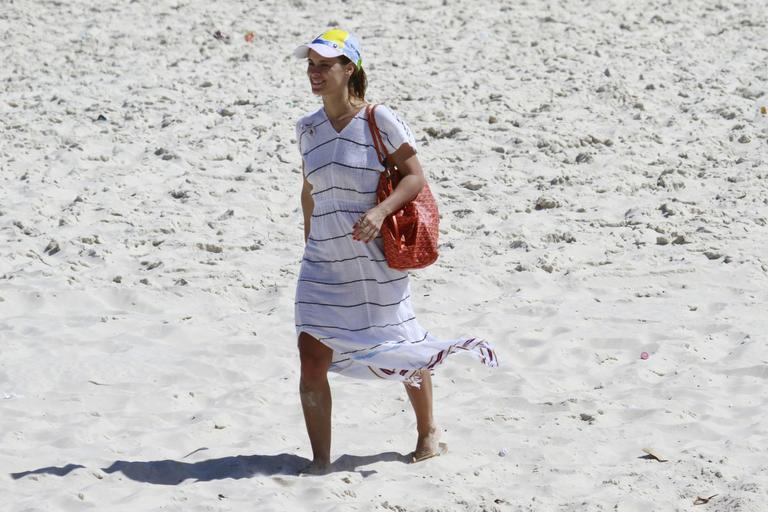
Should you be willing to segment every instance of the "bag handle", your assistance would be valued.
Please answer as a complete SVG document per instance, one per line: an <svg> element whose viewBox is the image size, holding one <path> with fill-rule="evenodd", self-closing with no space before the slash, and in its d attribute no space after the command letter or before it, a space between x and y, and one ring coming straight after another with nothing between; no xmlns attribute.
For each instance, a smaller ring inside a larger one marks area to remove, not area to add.
<svg viewBox="0 0 768 512"><path fill-rule="evenodd" d="M378 106L379 105L376 104L372 105L368 105L367 110L368 125L371 133L378 159L385 168L389 176L390 166L387 161L389 154L384 143L375 118L375 111Z"/></svg>
<svg viewBox="0 0 768 512"><path fill-rule="evenodd" d="M386 177L392 187L392 191L396 187L399 176L399 172L394 167L388 164L389 154L384 143L375 118L375 111L378 105L367 105L366 111L368 120L368 125L371 133L378 159L385 168ZM395 241L399 247L403 247L398 224L395 215L389 215L385 221L390 221Z"/></svg>

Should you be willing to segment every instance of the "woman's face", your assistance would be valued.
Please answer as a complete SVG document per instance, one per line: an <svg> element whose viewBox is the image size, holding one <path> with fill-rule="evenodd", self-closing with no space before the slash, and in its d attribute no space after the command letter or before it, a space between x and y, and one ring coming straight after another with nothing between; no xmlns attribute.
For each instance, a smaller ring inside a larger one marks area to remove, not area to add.
<svg viewBox="0 0 768 512"><path fill-rule="evenodd" d="M333 95L339 91L347 88L348 81L354 69L354 65L350 63L345 66L340 61L338 57L328 58L320 55L311 49L308 54L307 73L313 94L322 96Z"/></svg>

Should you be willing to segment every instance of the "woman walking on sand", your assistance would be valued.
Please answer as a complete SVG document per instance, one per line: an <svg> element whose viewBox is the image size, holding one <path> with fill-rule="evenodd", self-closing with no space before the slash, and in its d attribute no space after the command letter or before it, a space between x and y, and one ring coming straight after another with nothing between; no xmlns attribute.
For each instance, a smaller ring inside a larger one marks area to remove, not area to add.
<svg viewBox="0 0 768 512"><path fill-rule="evenodd" d="M411 304L408 273L389 268L383 253L379 231L384 219L415 197L426 182L416 151L415 140L408 126L386 106L378 106L374 114L386 147L402 178L388 199L377 204L376 189L383 167L379 162L368 125L365 95L367 82L357 37L343 30L334 28L295 50L294 56L307 59L307 73L313 94L322 97L323 107L301 118L295 126L304 177L301 198L306 243L296 290L295 316L301 365L300 397L314 459L307 472L325 472L330 466L331 428L331 396L326 372L331 371L354 377L402 380L416 415L418 436L412 461L419 461L440 454L439 431L432 414L431 370L454 351L469 351L490 367L497 365L492 346L474 337L447 341L436 339L416 321Z"/></svg>

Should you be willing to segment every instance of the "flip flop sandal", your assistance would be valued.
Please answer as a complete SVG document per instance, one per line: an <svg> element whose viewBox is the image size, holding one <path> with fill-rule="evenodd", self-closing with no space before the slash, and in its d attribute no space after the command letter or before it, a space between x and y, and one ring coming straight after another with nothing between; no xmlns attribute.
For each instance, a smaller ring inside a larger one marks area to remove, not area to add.
<svg viewBox="0 0 768 512"><path fill-rule="evenodd" d="M695 505L699 505L706 504L713 498L718 494L714 494L706 498L701 497L697 496L697 497L693 504Z"/></svg>
<svg viewBox="0 0 768 512"><path fill-rule="evenodd" d="M447 453L448 448L446 443L439 443L437 450L431 453L419 456L418 459L415 455L415 451L411 453L411 463L421 462L428 459L442 455Z"/></svg>

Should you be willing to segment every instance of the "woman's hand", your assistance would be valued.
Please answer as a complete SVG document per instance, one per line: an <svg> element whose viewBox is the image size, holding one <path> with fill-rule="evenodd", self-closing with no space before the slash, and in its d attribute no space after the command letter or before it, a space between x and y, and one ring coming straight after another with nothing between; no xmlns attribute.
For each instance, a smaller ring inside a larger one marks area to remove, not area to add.
<svg viewBox="0 0 768 512"><path fill-rule="evenodd" d="M352 234L354 239L367 243L375 239L378 235L387 213L380 206L376 206L362 215L354 225Z"/></svg>
<svg viewBox="0 0 768 512"><path fill-rule="evenodd" d="M367 243L374 239L378 235L384 220L390 214L398 211L405 204L417 196L426 183L421 165L414 150L408 143L404 143L390 157L397 168L401 178L396 188L389 197L364 214L355 224L353 232L353 238Z"/></svg>

